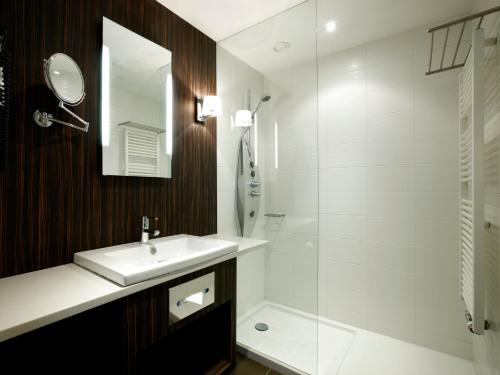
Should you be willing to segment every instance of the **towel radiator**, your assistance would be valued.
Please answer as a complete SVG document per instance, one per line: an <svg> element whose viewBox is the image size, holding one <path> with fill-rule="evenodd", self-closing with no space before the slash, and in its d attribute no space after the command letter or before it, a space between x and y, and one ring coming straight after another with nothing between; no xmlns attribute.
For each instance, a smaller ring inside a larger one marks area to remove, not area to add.
<svg viewBox="0 0 500 375"><path fill-rule="evenodd" d="M155 177L159 177L159 158L160 146L158 133L144 130L134 129L125 129L125 172L127 176L134 176Z"/></svg>
<svg viewBox="0 0 500 375"><path fill-rule="evenodd" d="M484 240L484 200L483 193L484 185L483 168L484 130L484 101L483 97L484 69L484 31L476 28L473 32L472 47L466 62L460 73L459 111L460 125L460 137L459 141L460 157L460 269L460 294L465 303L467 324L470 331L476 334L484 334L485 327L484 306L484 282L483 278L484 270L483 262Z"/></svg>

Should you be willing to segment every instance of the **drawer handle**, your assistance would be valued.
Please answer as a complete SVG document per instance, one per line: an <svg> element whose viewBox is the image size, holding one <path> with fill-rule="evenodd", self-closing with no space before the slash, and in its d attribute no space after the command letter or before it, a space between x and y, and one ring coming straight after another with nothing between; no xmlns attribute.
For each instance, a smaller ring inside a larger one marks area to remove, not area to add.
<svg viewBox="0 0 500 375"><path fill-rule="evenodd" d="M176 304L178 307L188 302L194 303L200 305L204 304L203 303L203 295L207 294L208 293L210 289L206 288L201 291L193 294L181 300L178 300Z"/></svg>

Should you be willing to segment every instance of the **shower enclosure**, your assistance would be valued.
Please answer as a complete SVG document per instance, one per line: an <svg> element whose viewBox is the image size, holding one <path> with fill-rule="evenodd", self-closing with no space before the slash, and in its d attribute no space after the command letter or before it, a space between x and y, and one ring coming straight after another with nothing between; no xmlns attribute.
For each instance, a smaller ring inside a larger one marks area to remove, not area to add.
<svg viewBox="0 0 500 375"><path fill-rule="evenodd" d="M428 77L429 45L426 23L403 26L396 32L371 35L360 26L353 35L335 34L330 16L342 13L345 27L351 27L349 7L341 2L310 0L220 42L217 48L218 93L223 103L223 114L218 119L218 232L224 234L269 240L268 247L238 257L238 311L237 340L239 351L284 373L339 375L443 375L472 375L472 335L466 330L464 304L458 293L459 284L458 71L453 70ZM454 47L460 39L469 41L472 30L457 30L433 40L437 51L446 43ZM467 9L451 6L440 13L441 20L464 14ZM457 50L457 62L467 56L467 44ZM241 110L252 113L257 106L256 116L242 117ZM490 34L499 25L487 21Z"/></svg>
<svg viewBox="0 0 500 375"><path fill-rule="evenodd" d="M252 357L272 361L282 373L291 368L296 372L315 374L317 365L318 199L317 99L316 46L316 3L309 1L223 41L218 45L218 92L223 104L223 115L218 118L219 182L227 181L227 186L219 186L219 233L240 235L269 240L268 248L245 255L238 260L238 321L237 338L239 347ZM258 107L249 128L241 128L241 110L252 110ZM294 31L301 34L295 43L288 45L290 26L298 23L302 26ZM243 135L250 143L239 141ZM230 181L236 181L233 193ZM249 143L251 156L245 151ZM236 196L240 197L236 204L232 204ZM260 193L257 198L250 195L256 192ZM259 186L254 189L251 184L256 182Z"/></svg>

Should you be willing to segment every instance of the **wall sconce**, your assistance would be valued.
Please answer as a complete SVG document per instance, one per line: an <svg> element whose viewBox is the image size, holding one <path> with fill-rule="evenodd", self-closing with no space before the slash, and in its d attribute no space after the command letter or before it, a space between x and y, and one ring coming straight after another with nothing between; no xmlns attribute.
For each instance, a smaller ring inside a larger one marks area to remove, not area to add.
<svg viewBox="0 0 500 375"><path fill-rule="evenodd" d="M234 126L240 128L247 128L252 126L253 124L252 114L250 110L238 110L236 113Z"/></svg>
<svg viewBox="0 0 500 375"><path fill-rule="evenodd" d="M219 97L215 96L207 96L203 98L197 97L195 98L196 110L196 122L200 123L204 123L208 118L213 117L219 116L221 113L221 102Z"/></svg>

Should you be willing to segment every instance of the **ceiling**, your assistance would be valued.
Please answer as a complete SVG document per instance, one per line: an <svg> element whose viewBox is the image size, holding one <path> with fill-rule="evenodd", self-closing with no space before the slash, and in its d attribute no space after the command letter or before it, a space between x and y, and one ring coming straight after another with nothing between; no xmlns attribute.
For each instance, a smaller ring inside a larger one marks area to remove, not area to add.
<svg viewBox="0 0 500 375"><path fill-rule="evenodd" d="M157 0L216 40L221 42L222 46L262 73L268 73L274 70L299 63L312 58L316 55L316 46L318 55L333 53L421 26L432 24L468 13L473 9L474 0L310 0L306 2L287 0L184 0ZM291 43L291 48L281 53L274 52L273 48L280 40ZM332 33L326 33L324 25L332 19L337 23L337 29ZM278 13L289 7L294 7L286 12Z"/></svg>
<svg viewBox="0 0 500 375"><path fill-rule="evenodd" d="M201 0L156 0L160 3L216 41L219 41L241 31L273 16L283 11L303 2L304 0Z"/></svg>
<svg viewBox="0 0 500 375"><path fill-rule="evenodd" d="M304 61L313 60L316 55L316 7L314 1L308 1L287 11L258 24L220 42L221 46L261 73L266 74L285 67L296 65ZM275 52L274 48L278 42L290 42L290 48L279 53Z"/></svg>
<svg viewBox="0 0 500 375"><path fill-rule="evenodd" d="M333 41L329 43L334 45L332 51L334 52L381 38L404 31L431 24L459 16L472 11L475 0L347 0L318 0L318 23L323 39L327 38ZM324 31L324 25L329 19L334 19L338 26L336 32L329 34Z"/></svg>
<svg viewBox="0 0 500 375"><path fill-rule="evenodd" d="M295 65L314 58L316 53L320 56L337 52L405 31L460 16L471 11L474 0L319 0L315 1L311 0L256 25L222 41L221 45L234 55L264 74L289 66ZM288 41L292 47L283 53L274 53L273 46L279 41ZM325 31L325 24L332 19L338 26L332 34Z"/></svg>

